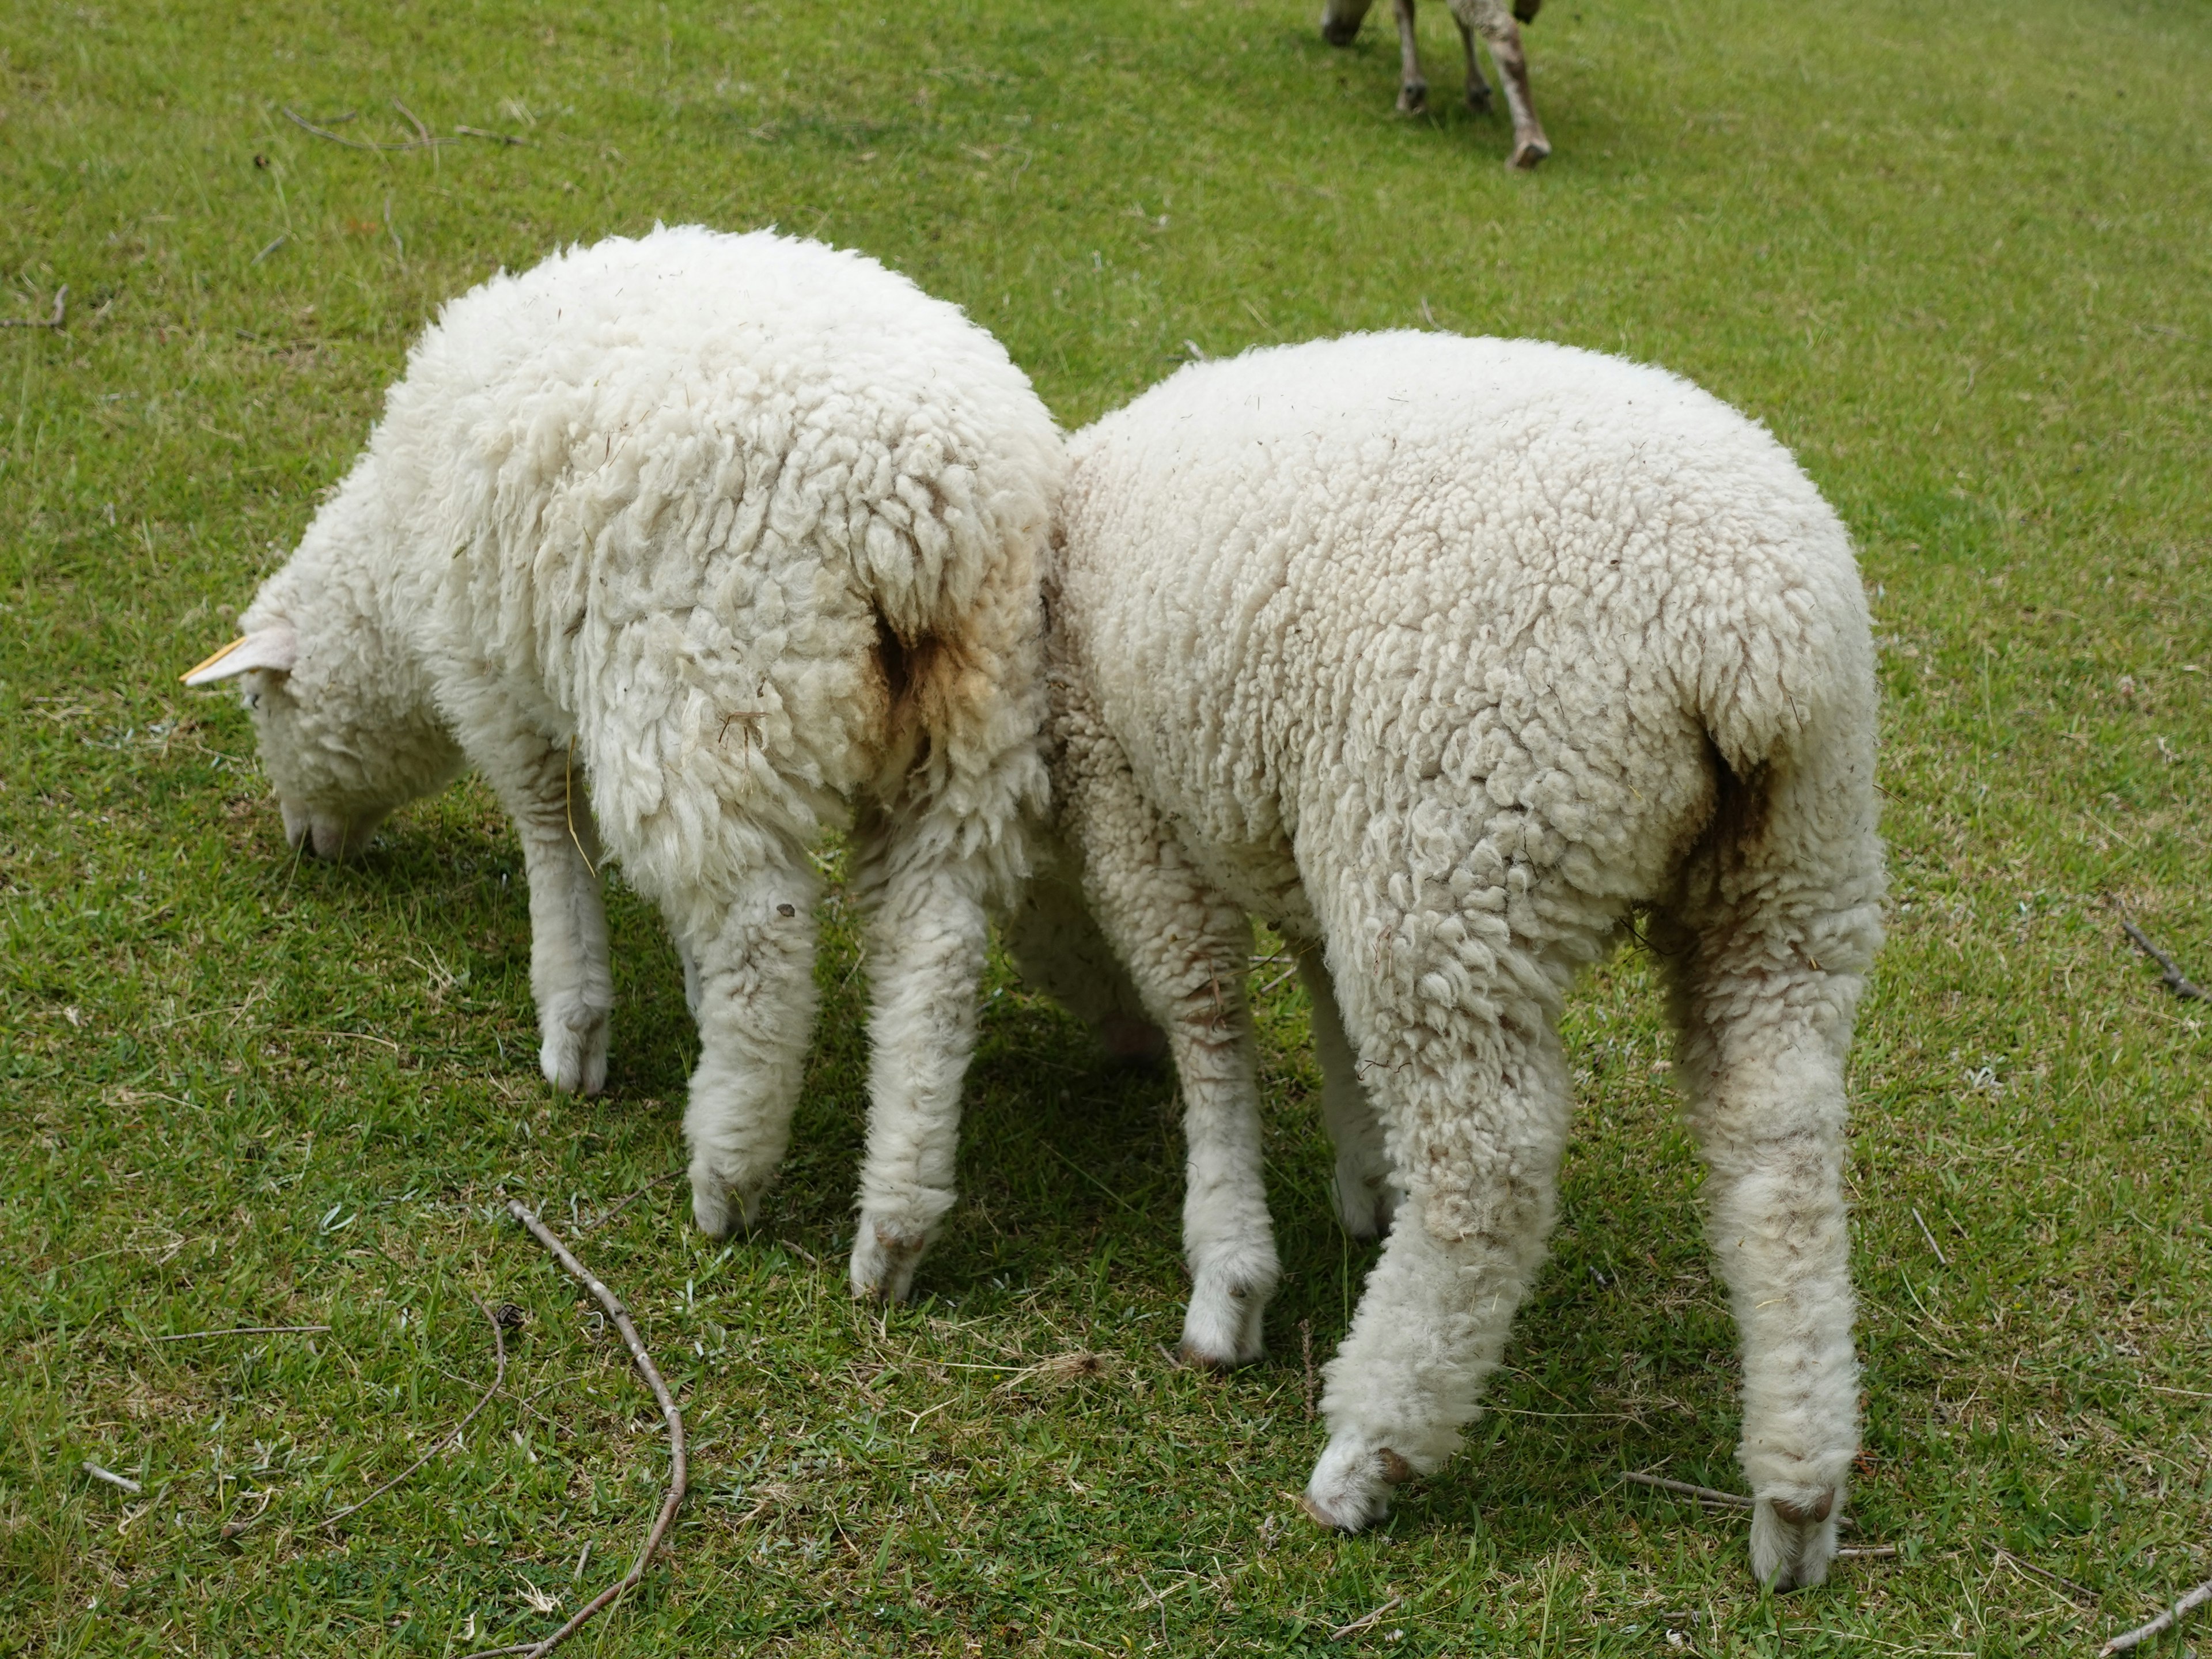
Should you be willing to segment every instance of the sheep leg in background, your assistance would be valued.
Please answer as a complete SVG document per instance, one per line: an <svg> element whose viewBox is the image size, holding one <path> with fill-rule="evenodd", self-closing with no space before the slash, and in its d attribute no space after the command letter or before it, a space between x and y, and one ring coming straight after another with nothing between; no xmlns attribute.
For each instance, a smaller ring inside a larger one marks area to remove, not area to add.
<svg viewBox="0 0 2212 1659"><path fill-rule="evenodd" d="M1393 0L1401 48L1401 86L1396 106L1401 113L1419 113L1425 108L1427 87L1419 65L1415 15L1415 0Z"/></svg>
<svg viewBox="0 0 2212 1659"><path fill-rule="evenodd" d="M1491 91L1479 65L1475 32L1467 21L1454 15L1462 42L1465 62L1466 102L1474 112L1486 113L1492 108L1492 100Z"/></svg>
<svg viewBox="0 0 2212 1659"><path fill-rule="evenodd" d="M1297 951L1297 965L1311 1006L1310 1025L1322 1080L1322 1113L1336 1158L1331 1194L1340 1222L1353 1238L1370 1239L1389 1229L1398 1198L1382 1127L1358 1074L1355 1055L1344 1030L1334 985L1319 948L1310 947Z"/></svg>
<svg viewBox="0 0 2212 1659"><path fill-rule="evenodd" d="M778 848L715 907L703 896L686 898L684 913L670 918L697 964L697 1024L702 1048L684 1121L696 1224L709 1235L721 1236L757 1220L760 1199L787 1147L816 1007L814 903L820 884L801 848Z"/></svg>
<svg viewBox="0 0 2212 1659"><path fill-rule="evenodd" d="M1325 0L1319 26L1322 37L1328 44L1339 46L1349 46L1358 34L1372 0Z"/></svg>
<svg viewBox="0 0 2212 1659"><path fill-rule="evenodd" d="M1255 1360L1264 1352L1263 1315L1280 1274L1264 1191L1255 1042L1244 984L1251 948L1251 926L1243 911L1204 883L1139 794L1126 766L1093 759L1076 838L1085 856L1085 891L1092 915L1127 967L1151 1019L1165 1031L1183 1099L1187 1161L1182 1235L1193 1285L1180 1350L1188 1363L1224 1369ZM1083 825L1093 821L1111 833L1085 837Z"/></svg>
<svg viewBox="0 0 2212 1659"><path fill-rule="evenodd" d="M1501 0L1450 0L1455 17L1482 36L1489 49L1504 92L1514 129L1514 146L1507 165L1522 170L1533 168L1552 151L1534 111L1519 28Z"/></svg>
<svg viewBox="0 0 2212 1659"><path fill-rule="evenodd" d="M938 1224L953 1203L961 1088L976 1036L979 990L989 932L982 901L988 877L981 868L939 854L924 856L898 834L901 826L875 817L856 830L855 885L868 908L866 952L872 987L870 1112L849 1278L854 1294L886 1301L903 1300Z"/></svg>
<svg viewBox="0 0 2212 1659"><path fill-rule="evenodd" d="M1755 1576L1780 1590L1822 1582L1834 1552L1846 1478L1858 1443L1848 1226L1842 1188L1846 1109L1843 1071L1863 973L1880 942L1881 848L1873 831L1871 717L1804 745L1819 764L1774 759L1758 786L1763 799L1735 814L1724 796L1720 820L1755 824L1753 833L1717 836L1686 871L1680 899L1653 921L1652 942L1667 969L1690 1124L1709 1170L1705 1189L1709 1237L1730 1296L1743 1346L1743 1428L1739 1455L1756 1500L1751 1544Z"/></svg>
<svg viewBox="0 0 2212 1659"><path fill-rule="evenodd" d="M474 745L483 770L515 824L524 854L532 921L532 987L541 1029L541 1068L549 1083L567 1092L596 1096L605 1087L612 1000L609 940L598 866L600 848L581 771L567 746L548 746L541 739L516 738L512 743Z"/></svg>
<svg viewBox="0 0 2212 1659"><path fill-rule="evenodd" d="M1425 1028L1419 1017L1433 1011L1412 1003L1382 1011L1390 1041L1369 1030L1361 1046L1369 1077L1401 1134L1407 1188L1380 1261L1370 1275L1346 1341L1327 1369L1322 1407L1331 1434L1302 1500L1310 1516L1328 1526L1355 1531L1387 1514L1393 1486L1442 1466L1478 1413L1481 1385L1499 1361L1514 1313L1540 1264L1555 1206L1557 1172L1571 1104L1563 1051L1547 1021L1504 1019L1449 1038ZM1463 1006L1450 1015L1456 1028L1474 1024Z"/></svg>

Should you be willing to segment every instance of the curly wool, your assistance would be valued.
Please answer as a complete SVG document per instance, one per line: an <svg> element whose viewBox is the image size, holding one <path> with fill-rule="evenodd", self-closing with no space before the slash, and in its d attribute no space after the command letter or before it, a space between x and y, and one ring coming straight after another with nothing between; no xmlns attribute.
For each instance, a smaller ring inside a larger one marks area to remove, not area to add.
<svg viewBox="0 0 2212 1659"><path fill-rule="evenodd" d="M1856 1439L1842 1194L1843 1055L1862 979L1879 941L1882 872L1873 794L1875 693L1867 614L1846 532L1786 453L1755 424L1665 372L1547 344L1396 332L1277 349L1188 368L1076 437L1048 599L1057 864L1039 879L1079 891L1133 984L1174 1053L1185 1097L1190 1167L1185 1228L1194 1284L1185 1350L1212 1364L1253 1358L1276 1265L1261 1189L1249 1019L1241 996L1251 912L1279 927L1302 954L1339 1156L1337 1200L1355 1231L1396 1223L1328 1386L1330 1442L1307 1494L1317 1516L1355 1527L1383 1512L1393 1482L1435 1468L1455 1448L1543 1251L1571 1100L1556 1022L1570 981L1640 911L1668 969L1714 1235L1747 1343L1745 1463L1760 1502L1753 1563L1767 1578L1817 1580L1833 1547L1833 1510ZM1071 981L1072 933L1024 922L1068 908L1065 894L1024 906L1012 943L1047 988Z"/></svg>
<svg viewBox="0 0 2212 1659"><path fill-rule="evenodd" d="M1041 798L1038 559L1066 463L1053 421L1001 346L957 310L862 256L765 232L732 236L690 226L576 248L453 301L416 345L362 459L248 611L250 693L289 825L329 854L353 850L390 807L475 763L514 814L530 861L537 988L549 1079L589 1091L603 1081L610 983L594 857L597 836L665 914L683 954L703 1042L689 1118L698 1218L715 1231L750 1212L783 1145L813 1006L811 840L853 817L861 887L875 915L877 1124L863 1195L908 1259L858 1264L871 1289L896 1291L951 1194L951 1131L983 948L982 901L1012 890L1024 871L1019 819Z"/></svg>

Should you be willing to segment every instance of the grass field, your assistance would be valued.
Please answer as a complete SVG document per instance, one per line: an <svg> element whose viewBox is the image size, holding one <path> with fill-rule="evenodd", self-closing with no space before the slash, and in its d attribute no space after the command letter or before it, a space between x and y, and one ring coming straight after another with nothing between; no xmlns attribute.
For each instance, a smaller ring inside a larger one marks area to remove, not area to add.
<svg viewBox="0 0 2212 1659"><path fill-rule="evenodd" d="M66 319L0 336L0 1654L441 1654L544 1632L631 1559L665 1468L656 1415L615 1341L501 1204L538 1202L635 1309L694 1430L694 1497L642 1591L580 1637L576 1653L2085 1653L2212 1572L2212 1006L2175 1000L2122 937L2108 899L2212 982L2212 13L2196 0L1960 0L1949 7L1553 0L1527 34L1555 158L1532 178L1505 173L1506 123L1458 110L1449 17L1426 8L1435 116L1399 118L1387 15L1345 53L1322 46L1306 0L1024 0L871 10L791 4L16 4L0 13L0 315ZM823 1020L789 1166L759 1237L710 1245L663 1185L595 1231L591 1218L674 1164L691 1041L673 957L644 907L617 890L620 1003L608 1097L557 1100L537 1079L520 855L484 791L469 783L397 817L364 864L338 871L289 858L235 702L179 689L355 453L409 340L444 297L556 246L659 220L786 227L871 251L996 330L1071 427L1127 399L1187 354L1386 325L1549 337L1667 364L1759 416L1796 450L1858 536L1882 645L1893 927L1856 1051L1853 1174L1867 1419L1853 1537L1899 1548L1784 1600L1753 1585L1740 1518L1619 1484L1629 1468L1736 1489L1734 1335L1698 1234L1696 1166L1674 1115L1650 975L1632 953L1593 976L1570 1022L1583 1107L1554 1251L1468 1452L1369 1537L1322 1536L1288 1503L1319 1447L1299 1352L1331 1352L1370 1259L1333 1227L1296 983L1263 995L1272 1193L1287 1269L1262 1366L1212 1381L1164 1361L1180 1321L1179 1146L1166 1084L1109 1073L1071 1021L994 975L963 1139L963 1200L909 1307L880 1317L847 1301L842 1271L861 1111L863 974L840 898L827 902ZM471 1297L524 1308L505 1389L454 1450L333 1530L319 1523L434 1445L492 1377L491 1334ZM313 137L284 107L361 140L410 136L395 100L434 128L514 134L387 153ZM264 1338L158 1339L231 1324L328 1326ZM135 1498L82 1473L88 1458L141 1484Z"/></svg>

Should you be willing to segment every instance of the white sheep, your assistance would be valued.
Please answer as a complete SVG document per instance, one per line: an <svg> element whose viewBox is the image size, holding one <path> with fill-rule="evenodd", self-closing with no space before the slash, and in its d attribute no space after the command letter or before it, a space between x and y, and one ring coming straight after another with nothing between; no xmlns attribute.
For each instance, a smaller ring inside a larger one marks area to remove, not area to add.
<svg viewBox="0 0 2212 1659"><path fill-rule="evenodd" d="M357 851L388 811L476 765L514 817L527 862L544 1073L560 1089L592 1093L604 1086L611 989L598 867L601 844L663 913L681 953L702 1046L685 1121L696 1221L711 1234L750 1221L786 1143L813 1015L816 876L806 851L823 826L850 821L873 994L871 1125L851 1273L857 1291L899 1297L951 1195L958 1091L973 1042L988 898L1012 891L1024 868L1020 821L1041 797L1038 562L1066 464L1059 433L1026 380L989 334L870 259L800 240L680 228L573 250L453 301L415 347L365 452L244 616L245 639L185 677L193 685L240 675L291 843L332 858Z"/></svg>
<svg viewBox="0 0 2212 1659"><path fill-rule="evenodd" d="M1873 787L1876 701L1867 612L1846 532L1787 453L1759 427L1665 372L1543 343L1393 332L1268 350L1188 368L1077 437L1047 589L1049 762L1059 842L1009 933L1024 968L1093 1019L1146 1018L1167 1034L1188 1111L1188 1356L1221 1366L1255 1358L1277 1265L1262 1192L1251 1026L1243 990L1254 912L1293 940L1310 992L1346 1224L1390 1234L1326 1386L1329 1440L1304 1495L1318 1521L1354 1529L1385 1512L1392 1485L1437 1468L1456 1447L1544 1250L1572 1094L1556 1024L1570 980L1639 916L1668 978L1713 1245L1744 1340L1742 1462L1756 1499L1752 1559L1760 1578L1789 1588L1826 1574L1857 1430L1842 1164L1844 1054L1863 979L1880 939L1883 876Z"/></svg>
<svg viewBox="0 0 2212 1659"><path fill-rule="evenodd" d="M1515 0L1510 9L1504 0L1449 0L1449 7L1462 37L1465 60L1465 98L1471 110L1485 113L1491 108L1491 92L1477 62L1476 38L1479 34L1489 47L1506 100L1514 130L1514 145L1507 166L1518 170L1530 170L1551 154L1551 147L1534 111L1525 57L1517 25L1534 21L1543 0ZM1426 107L1428 87L1420 68L1415 21L1415 0L1393 0L1401 53L1401 87L1396 106L1402 113L1418 113ZM1325 0L1320 27L1323 39L1333 46L1349 46L1357 36L1372 0Z"/></svg>

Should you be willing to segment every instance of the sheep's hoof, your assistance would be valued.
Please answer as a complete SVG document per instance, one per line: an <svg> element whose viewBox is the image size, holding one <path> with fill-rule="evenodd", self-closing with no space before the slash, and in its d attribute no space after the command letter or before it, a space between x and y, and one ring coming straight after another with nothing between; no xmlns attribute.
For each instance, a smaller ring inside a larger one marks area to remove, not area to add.
<svg viewBox="0 0 2212 1659"><path fill-rule="evenodd" d="M1755 1504L1751 1541L1753 1573L1760 1583L1779 1594L1823 1583L1834 1554L1840 1514L1839 1494L1831 1488L1799 1498L1760 1498Z"/></svg>
<svg viewBox="0 0 2212 1659"><path fill-rule="evenodd" d="M1196 1273L1179 1350L1185 1363L1223 1371L1256 1361L1264 1354L1264 1312L1276 1281L1277 1268L1270 1250L1263 1256L1255 1252L1231 1266L1213 1265Z"/></svg>
<svg viewBox="0 0 2212 1659"><path fill-rule="evenodd" d="M1346 21L1334 20L1325 16L1321 24L1321 34L1326 44L1338 47L1349 46L1357 37L1360 26L1358 21Z"/></svg>
<svg viewBox="0 0 2212 1659"><path fill-rule="evenodd" d="M1551 148L1547 141L1540 138L1531 138L1517 142L1507 164L1510 170L1531 171L1551 154Z"/></svg>
<svg viewBox="0 0 2212 1659"><path fill-rule="evenodd" d="M1514 0L1513 13L1517 21L1523 24L1533 23L1540 11L1544 0Z"/></svg>
<svg viewBox="0 0 2212 1659"><path fill-rule="evenodd" d="M1473 113L1486 115L1492 111L1493 105L1492 94L1486 83L1474 83L1468 86L1466 94L1466 104Z"/></svg>
<svg viewBox="0 0 2212 1659"><path fill-rule="evenodd" d="M761 1200L758 1191L746 1195L728 1186L718 1175L695 1167L691 1173L695 1223L702 1231L714 1237L727 1237L740 1231L750 1231L757 1222Z"/></svg>
<svg viewBox="0 0 2212 1659"><path fill-rule="evenodd" d="M547 1018L542 1026L541 1070L548 1083L562 1092L589 1097L602 1093L606 1081L611 1020L607 1010L580 1009L556 1014Z"/></svg>
<svg viewBox="0 0 2212 1659"><path fill-rule="evenodd" d="M871 1218L864 1212L860 1218L849 1264L849 1285L855 1297L883 1304L903 1303L908 1297L916 1271L928 1243L927 1236L916 1236Z"/></svg>
<svg viewBox="0 0 2212 1659"><path fill-rule="evenodd" d="M1386 1172L1364 1173L1339 1164L1331 1191L1340 1220L1351 1237L1365 1243L1388 1234L1393 1224L1398 1195Z"/></svg>
<svg viewBox="0 0 2212 1659"><path fill-rule="evenodd" d="M1397 109L1401 114L1418 114L1425 111L1427 98L1427 87L1424 82L1414 81L1402 83L1397 99Z"/></svg>
<svg viewBox="0 0 2212 1659"><path fill-rule="evenodd" d="M1357 1532L1388 1515L1393 1489L1413 1480L1418 1473L1405 1457L1389 1446L1366 1450L1332 1444L1323 1454L1298 1504L1306 1514L1322 1525L1344 1532Z"/></svg>

